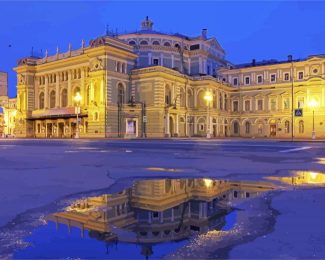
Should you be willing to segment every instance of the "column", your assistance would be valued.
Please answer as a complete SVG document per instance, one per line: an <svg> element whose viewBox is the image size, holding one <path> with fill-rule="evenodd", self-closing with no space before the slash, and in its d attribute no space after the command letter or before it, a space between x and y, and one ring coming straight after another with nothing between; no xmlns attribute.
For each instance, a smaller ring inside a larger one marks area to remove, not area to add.
<svg viewBox="0 0 325 260"><path fill-rule="evenodd" d="M48 103L49 99L48 94L48 78L49 77L45 76L45 84L44 99L44 106L46 110L48 107Z"/></svg>
<svg viewBox="0 0 325 260"><path fill-rule="evenodd" d="M203 73L202 68L202 59L203 58L199 57L199 73Z"/></svg>
<svg viewBox="0 0 325 260"><path fill-rule="evenodd" d="M68 94L67 92L68 96L68 107L71 107L72 105L72 92L71 77L71 71L68 71Z"/></svg>
<svg viewBox="0 0 325 260"><path fill-rule="evenodd" d="M104 102L103 103L104 99L104 82L103 78L100 82L100 104L103 104Z"/></svg>
<svg viewBox="0 0 325 260"><path fill-rule="evenodd" d="M148 64L149 66L152 65L152 53L148 53Z"/></svg>
<svg viewBox="0 0 325 260"><path fill-rule="evenodd" d="M80 101L81 105L84 105L86 100L85 92L86 94L84 81L85 75L85 71L83 67L81 70L80 88L80 93L82 97L81 102Z"/></svg>
<svg viewBox="0 0 325 260"><path fill-rule="evenodd" d="M191 74L191 61L189 57L188 60L188 74Z"/></svg>
<svg viewBox="0 0 325 260"><path fill-rule="evenodd" d="M160 55L160 65L163 66L164 66L164 57L162 52Z"/></svg>
<svg viewBox="0 0 325 260"><path fill-rule="evenodd" d="M59 82L60 84L59 79L60 81L59 73L56 73L56 92L55 92L56 94L55 107L58 108L60 107L60 95Z"/></svg>
<svg viewBox="0 0 325 260"><path fill-rule="evenodd" d="M165 121L166 119L165 124L166 128L165 129L165 134L169 136L170 134L169 118L169 113L166 113L166 116Z"/></svg>
<svg viewBox="0 0 325 260"><path fill-rule="evenodd" d="M177 113L176 115L176 133L178 137L179 135L179 117Z"/></svg>
<svg viewBox="0 0 325 260"><path fill-rule="evenodd" d="M174 55L172 53L171 58L171 67L174 68Z"/></svg>
<svg viewBox="0 0 325 260"><path fill-rule="evenodd" d="M193 122L194 132L195 136L197 133L197 117L196 116L192 117L194 118Z"/></svg>

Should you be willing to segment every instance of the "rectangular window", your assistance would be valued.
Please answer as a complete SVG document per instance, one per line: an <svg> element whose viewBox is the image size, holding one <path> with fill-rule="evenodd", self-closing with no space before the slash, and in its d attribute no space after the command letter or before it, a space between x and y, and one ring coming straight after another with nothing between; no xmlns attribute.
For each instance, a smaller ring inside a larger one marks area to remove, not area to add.
<svg viewBox="0 0 325 260"><path fill-rule="evenodd" d="M40 124L37 124L37 132L40 133L41 133L41 128Z"/></svg>
<svg viewBox="0 0 325 260"><path fill-rule="evenodd" d="M257 110L262 111L263 109L263 100L258 100L257 103Z"/></svg>
<svg viewBox="0 0 325 260"><path fill-rule="evenodd" d="M245 85L249 85L250 83L250 77L245 77Z"/></svg>
<svg viewBox="0 0 325 260"><path fill-rule="evenodd" d="M274 110L272 111L276 110L276 99L271 99L270 103L271 107L271 110Z"/></svg>
<svg viewBox="0 0 325 260"><path fill-rule="evenodd" d="M297 106L298 104L298 108L303 108L304 106L304 97L299 97L298 99Z"/></svg>
<svg viewBox="0 0 325 260"><path fill-rule="evenodd" d="M196 45L192 45L190 46L190 50L196 50L200 49L200 45L198 44L194 44Z"/></svg>
<svg viewBox="0 0 325 260"><path fill-rule="evenodd" d="M284 79L285 81L289 81L289 73L285 73L284 75Z"/></svg>
<svg viewBox="0 0 325 260"><path fill-rule="evenodd" d="M251 101L247 100L245 102L245 111L250 111L250 102Z"/></svg>
<svg viewBox="0 0 325 260"><path fill-rule="evenodd" d="M233 110L234 112L238 112L238 101L233 101Z"/></svg>
<svg viewBox="0 0 325 260"><path fill-rule="evenodd" d="M157 59L153 59L153 65L159 65L159 60Z"/></svg>
<svg viewBox="0 0 325 260"><path fill-rule="evenodd" d="M257 78L257 83L262 83L263 82L263 78L262 75L259 75Z"/></svg>
<svg viewBox="0 0 325 260"><path fill-rule="evenodd" d="M285 98L284 101L284 109L289 109L290 103L289 102L289 98Z"/></svg>
<svg viewBox="0 0 325 260"><path fill-rule="evenodd" d="M271 74L270 76L270 80L271 82L275 82L276 80L276 74Z"/></svg>
<svg viewBox="0 0 325 260"><path fill-rule="evenodd" d="M303 72L299 72L298 75L298 79L301 80L302 80L304 76Z"/></svg>
<svg viewBox="0 0 325 260"><path fill-rule="evenodd" d="M238 85L238 78L234 78L233 81L233 85L236 86Z"/></svg>

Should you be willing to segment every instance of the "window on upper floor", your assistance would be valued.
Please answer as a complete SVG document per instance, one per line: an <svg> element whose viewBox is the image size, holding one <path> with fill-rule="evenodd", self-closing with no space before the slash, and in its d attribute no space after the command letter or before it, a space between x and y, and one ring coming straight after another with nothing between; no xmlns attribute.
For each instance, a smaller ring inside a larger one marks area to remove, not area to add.
<svg viewBox="0 0 325 260"><path fill-rule="evenodd" d="M238 112L239 108L239 102L237 101L233 101L233 112Z"/></svg>
<svg viewBox="0 0 325 260"><path fill-rule="evenodd" d="M272 111L276 110L276 99L274 98L273 97L270 101L270 107Z"/></svg>
<svg viewBox="0 0 325 260"><path fill-rule="evenodd" d="M289 81L289 73L285 73L284 75L284 79L285 81Z"/></svg>
<svg viewBox="0 0 325 260"><path fill-rule="evenodd" d="M262 111L263 109L263 99L262 101L261 99L257 101L257 109L258 111Z"/></svg>
<svg viewBox="0 0 325 260"><path fill-rule="evenodd" d="M160 45L159 41L154 41L153 40L152 45Z"/></svg>
<svg viewBox="0 0 325 260"><path fill-rule="evenodd" d="M233 78L233 85L236 86L238 85L238 78Z"/></svg>
<svg viewBox="0 0 325 260"><path fill-rule="evenodd" d="M249 85L250 83L250 78L251 77L247 76L245 78L245 85Z"/></svg>
<svg viewBox="0 0 325 260"><path fill-rule="evenodd" d="M298 109L299 108L303 108L304 106L304 97L298 97L297 102Z"/></svg>
<svg viewBox="0 0 325 260"><path fill-rule="evenodd" d="M144 40L140 42L140 45L148 45L148 42Z"/></svg>
<svg viewBox="0 0 325 260"><path fill-rule="evenodd" d="M244 105L245 105L244 108L245 106L245 111L250 111L250 100L245 100Z"/></svg>
<svg viewBox="0 0 325 260"><path fill-rule="evenodd" d="M129 40L129 45L133 45L132 46L136 45L136 42L132 40L130 42Z"/></svg>
<svg viewBox="0 0 325 260"><path fill-rule="evenodd" d="M301 71L302 72L298 72L298 79L301 80L304 78L304 73Z"/></svg>
<svg viewBox="0 0 325 260"><path fill-rule="evenodd" d="M270 80L271 82L275 82L276 80L276 74L271 74L270 76Z"/></svg>
<svg viewBox="0 0 325 260"><path fill-rule="evenodd" d="M262 83L263 82L263 78L262 75L258 75L257 78L257 83Z"/></svg>
<svg viewBox="0 0 325 260"><path fill-rule="evenodd" d="M159 59L153 59L153 65L159 65Z"/></svg>
<svg viewBox="0 0 325 260"><path fill-rule="evenodd" d="M164 46L169 47L172 45L168 42L166 42L165 41Z"/></svg>
<svg viewBox="0 0 325 260"><path fill-rule="evenodd" d="M290 103L289 98L284 98L283 103L283 108L285 109L289 109Z"/></svg>
<svg viewBox="0 0 325 260"><path fill-rule="evenodd" d="M194 44L196 45L192 45L190 46L190 50L196 50L200 49L200 45L198 44Z"/></svg>

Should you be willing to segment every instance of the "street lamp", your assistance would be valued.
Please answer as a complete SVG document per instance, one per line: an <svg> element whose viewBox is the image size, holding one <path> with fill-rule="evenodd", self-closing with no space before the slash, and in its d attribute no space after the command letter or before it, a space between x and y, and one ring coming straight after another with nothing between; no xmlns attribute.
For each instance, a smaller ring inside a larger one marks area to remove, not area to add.
<svg viewBox="0 0 325 260"><path fill-rule="evenodd" d="M210 138L211 138L210 127L210 103L213 99L213 96L211 92L210 91L206 91L204 98L205 101L206 99L207 105L207 136L205 137Z"/></svg>
<svg viewBox="0 0 325 260"><path fill-rule="evenodd" d="M76 116L77 120L76 125L76 133L75 138L79 138L79 118L80 106L80 102L82 98L79 92L77 92L74 98L74 100L76 103Z"/></svg>
<svg viewBox="0 0 325 260"><path fill-rule="evenodd" d="M313 99L309 101L308 106L312 108L313 115L313 119L312 134L312 139L315 139L316 137L315 129L314 114L314 110L317 106L318 108L318 102L314 99Z"/></svg>

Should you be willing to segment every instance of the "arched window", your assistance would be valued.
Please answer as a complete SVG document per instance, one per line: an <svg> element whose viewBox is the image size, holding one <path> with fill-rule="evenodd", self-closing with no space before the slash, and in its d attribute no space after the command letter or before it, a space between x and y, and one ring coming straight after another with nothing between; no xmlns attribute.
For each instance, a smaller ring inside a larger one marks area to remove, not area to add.
<svg viewBox="0 0 325 260"><path fill-rule="evenodd" d="M165 104L167 105L171 105L172 103L172 94L171 87L168 85L166 85L165 90Z"/></svg>
<svg viewBox="0 0 325 260"><path fill-rule="evenodd" d="M119 104L123 104L125 101L125 92L124 87L120 82L118 85L118 97L117 101Z"/></svg>
<svg viewBox="0 0 325 260"><path fill-rule="evenodd" d="M197 99L197 106L203 108L207 107L207 102L204 97L205 97L205 90L204 92L203 90L199 92Z"/></svg>
<svg viewBox="0 0 325 260"><path fill-rule="evenodd" d="M180 90L180 105L181 107L185 107L186 105L186 98L185 91L182 87Z"/></svg>
<svg viewBox="0 0 325 260"><path fill-rule="evenodd" d="M193 108L194 106L194 97L193 92L189 89L188 88L187 95L187 100L188 98L187 102L187 106L190 108Z"/></svg>
<svg viewBox="0 0 325 260"><path fill-rule="evenodd" d="M153 41L153 43L151 44L156 45L160 45L159 41Z"/></svg>
<svg viewBox="0 0 325 260"><path fill-rule="evenodd" d="M168 42L166 42L165 41L164 46L169 47L172 45Z"/></svg>
<svg viewBox="0 0 325 260"><path fill-rule="evenodd" d="M67 99L67 89L63 89L61 93L61 107L67 107L67 102L68 104Z"/></svg>
<svg viewBox="0 0 325 260"><path fill-rule="evenodd" d="M39 96L39 109L44 109L44 94L42 91Z"/></svg>
<svg viewBox="0 0 325 260"><path fill-rule="evenodd" d="M50 93L50 103L49 101L50 108L54 108L55 106L55 99L56 97L55 92L53 89Z"/></svg>
<svg viewBox="0 0 325 260"><path fill-rule="evenodd" d="M251 122L247 121L245 123L245 132L246 134L250 134L250 123Z"/></svg>
<svg viewBox="0 0 325 260"><path fill-rule="evenodd" d="M290 123L287 119L287 121L285 121L285 133L289 133L290 131Z"/></svg>
<svg viewBox="0 0 325 260"><path fill-rule="evenodd" d="M136 42L132 40L133 41L129 41L129 45L133 45L132 46L136 45Z"/></svg>
<svg viewBox="0 0 325 260"><path fill-rule="evenodd" d="M236 120L233 125L233 128L234 134L237 134L235 135L239 134L239 124Z"/></svg>
<svg viewBox="0 0 325 260"><path fill-rule="evenodd" d="M302 134L304 133L304 122L305 121L301 120L299 122L299 133Z"/></svg>
<svg viewBox="0 0 325 260"><path fill-rule="evenodd" d="M144 40L143 39L140 43L140 45L148 45L148 42Z"/></svg>
<svg viewBox="0 0 325 260"><path fill-rule="evenodd" d="M262 135L263 133L263 124L259 123L258 126L258 135Z"/></svg>
<svg viewBox="0 0 325 260"><path fill-rule="evenodd" d="M79 87L75 87L74 89L73 96L76 96L79 91L80 94L80 88Z"/></svg>
<svg viewBox="0 0 325 260"><path fill-rule="evenodd" d="M180 48L180 46L177 42L174 46L177 48Z"/></svg>

